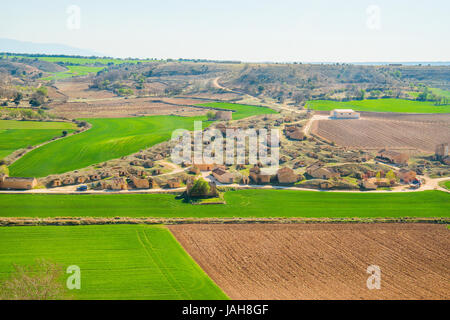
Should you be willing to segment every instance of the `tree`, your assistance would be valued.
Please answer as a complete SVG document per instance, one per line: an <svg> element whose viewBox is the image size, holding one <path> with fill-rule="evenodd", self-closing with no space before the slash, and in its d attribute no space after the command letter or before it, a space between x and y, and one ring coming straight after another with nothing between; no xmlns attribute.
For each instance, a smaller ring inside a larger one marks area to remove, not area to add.
<svg viewBox="0 0 450 320"><path fill-rule="evenodd" d="M364 100L365 96L366 93L364 89L361 89L358 93L357 99L358 98L360 100Z"/></svg>
<svg viewBox="0 0 450 320"><path fill-rule="evenodd" d="M43 89L45 87L41 87L33 93L29 102L31 106L37 107L45 103L46 99L46 89L47 88Z"/></svg>
<svg viewBox="0 0 450 320"><path fill-rule="evenodd" d="M381 171L377 172L376 177L377 180L380 180L381 178L381 172L379 172Z"/></svg>
<svg viewBox="0 0 450 320"><path fill-rule="evenodd" d="M63 137L67 135L68 133L65 129L63 132L62 130L62 135Z"/></svg>
<svg viewBox="0 0 450 320"><path fill-rule="evenodd" d="M380 94L381 96L381 91L379 90L373 90L371 91L370 92L370 97L373 98L379 98Z"/></svg>
<svg viewBox="0 0 450 320"><path fill-rule="evenodd" d="M392 170L388 171L386 174L386 178L390 181L396 181L396 177L397 178L395 174Z"/></svg>
<svg viewBox="0 0 450 320"><path fill-rule="evenodd" d="M16 92L14 97L13 102L15 103L16 107L20 104L20 102L23 98L23 94L20 92Z"/></svg>
<svg viewBox="0 0 450 320"><path fill-rule="evenodd" d="M210 192L210 186L208 182L202 178L198 178L194 183L191 190L191 193L196 195L205 196L209 194Z"/></svg>
<svg viewBox="0 0 450 320"><path fill-rule="evenodd" d="M422 91L417 97L417 100L422 101L426 101L428 98L429 92L428 87L424 87L423 93Z"/></svg>
<svg viewBox="0 0 450 320"><path fill-rule="evenodd" d="M208 111L206 114L207 119L210 120L214 120L216 116L216 115L217 114L212 111Z"/></svg>
<svg viewBox="0 0 450 320"><path fill-rule="evenodd" d="M4 160L0 160L0 175L7 175L8 177L9 173L9 170L7 166L6 167L6 162Z"/></svg>

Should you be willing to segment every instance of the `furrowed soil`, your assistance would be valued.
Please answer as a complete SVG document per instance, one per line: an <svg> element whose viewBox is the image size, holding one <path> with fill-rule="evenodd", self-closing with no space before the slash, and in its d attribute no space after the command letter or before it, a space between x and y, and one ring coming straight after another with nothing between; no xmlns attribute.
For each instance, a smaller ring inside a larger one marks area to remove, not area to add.
<svg viewBox="0 0 450 320"><path fill-rule="evenodd" d="M439 122L427 121L421 122L408 120L404 121L390 120L374 119L348 120L320 120L313 123L312 128L313 133L329 141L332 141L341 146L355 148L375 149L384 148L402 148L415 149L427 152L433 152L436 145L450 142L450 122Z"/></svg>
<svg viewBox="0 0 450 320"><path fill-rule="evenodd" d="M231 299L450 299L450 243L449 230L444 225L418 224L330 224L275 225L236 224L232 225L174 225L169 228L181 244L194 259ZM366 272L368 265L378 265L381 270L381 289L368 290L366 282L370 275Z"/></svg>

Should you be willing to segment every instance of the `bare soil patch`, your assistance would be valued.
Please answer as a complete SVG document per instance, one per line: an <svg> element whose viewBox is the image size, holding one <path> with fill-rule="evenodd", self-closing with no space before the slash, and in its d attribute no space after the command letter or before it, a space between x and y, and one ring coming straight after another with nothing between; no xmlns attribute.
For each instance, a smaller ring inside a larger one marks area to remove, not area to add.
<svg viewBox="0 0 450 320"><path fill-rule="evenodd" d="M299 224L287 225L235 224L233 225L173 225L168 227L187 251L207 273L225 292L231 299L450 299L450 241L449 232L444 225L416 224ZM381 269L381 290L369 290L365 284L369 276L366 272L368 265L378 265Z"/></svg>
<svg viewBox="0 0 450 320"><path fill-rule="evenodd" d="M69 100L84 99L98 99L113 98L117 96L111 92L103 90L95 90L89 89L90 82L86 81L82 82L83 81L58 81L55 85L58 90L63 94L67 96Z"/></svg>
<svg viewBox="0 0 450 320"><path fill-rule="evenodd" d="M161 98L116 98L94 101L61 103L52 105L52 113L56 115L71 118L103 118L136 116L159 115L175 115L190 116L206 114L206 110L202 108L193 107L189 105L190 100L183 99L179 101L177 99Z"/></svg>
<svg viewBox="0 0 450 320"><path fill-rule="evenodd" d="M418 121L403 120L405 121L374 119L346 120L323 120L315 121L312 126L312 133L326 140L334 142L341 146L353 148L372 149L386 148L409 149L415 149L427 152L433 152L437 144L444 143L450 143L450 123L442 120L436 121L425 121L425 119Z"/></svg>
<svg viewBox="0 0 450 320"><path fill-rule="evenodd" d="M437 123L435 122L442 123L450 123L450 114L434 113L436 114L416 114L394 113L389 113L367 112L360 112L361 116L364 118L389 120L406 121L420 122Z"/></svg>

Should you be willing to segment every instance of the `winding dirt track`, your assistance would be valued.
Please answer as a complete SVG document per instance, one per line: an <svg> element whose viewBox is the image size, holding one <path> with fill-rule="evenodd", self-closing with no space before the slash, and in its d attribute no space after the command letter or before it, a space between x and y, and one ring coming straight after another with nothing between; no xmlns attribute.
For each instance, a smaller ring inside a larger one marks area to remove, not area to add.
<svg viewBox="0 0 450 320"><path fill-rule="evenodd" d="M450 299L450 232L444 225L418 224L297 224L287 225L235 224L233 225L174 225L169 228L187 251L205 271L224 291L231 299ZM369 290L365 284L369 276L366 272L368 265L378 265L381 269L381 290Z"/></svg>

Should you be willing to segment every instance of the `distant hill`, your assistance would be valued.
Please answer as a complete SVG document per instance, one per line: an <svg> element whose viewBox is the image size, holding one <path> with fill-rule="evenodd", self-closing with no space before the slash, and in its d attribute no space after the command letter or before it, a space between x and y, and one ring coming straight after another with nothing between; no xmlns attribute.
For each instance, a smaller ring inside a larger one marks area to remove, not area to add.
<svg viewBox="0 0 450 320"><path fill-rule="evenodd" d="M61 44L47 43L39 43L9 39L4 38L0 38L0 52L22 53L39 54L57 54L68 55L91 56L103 56L103 55L91 50L77 48L66 45Z"/></svg>

